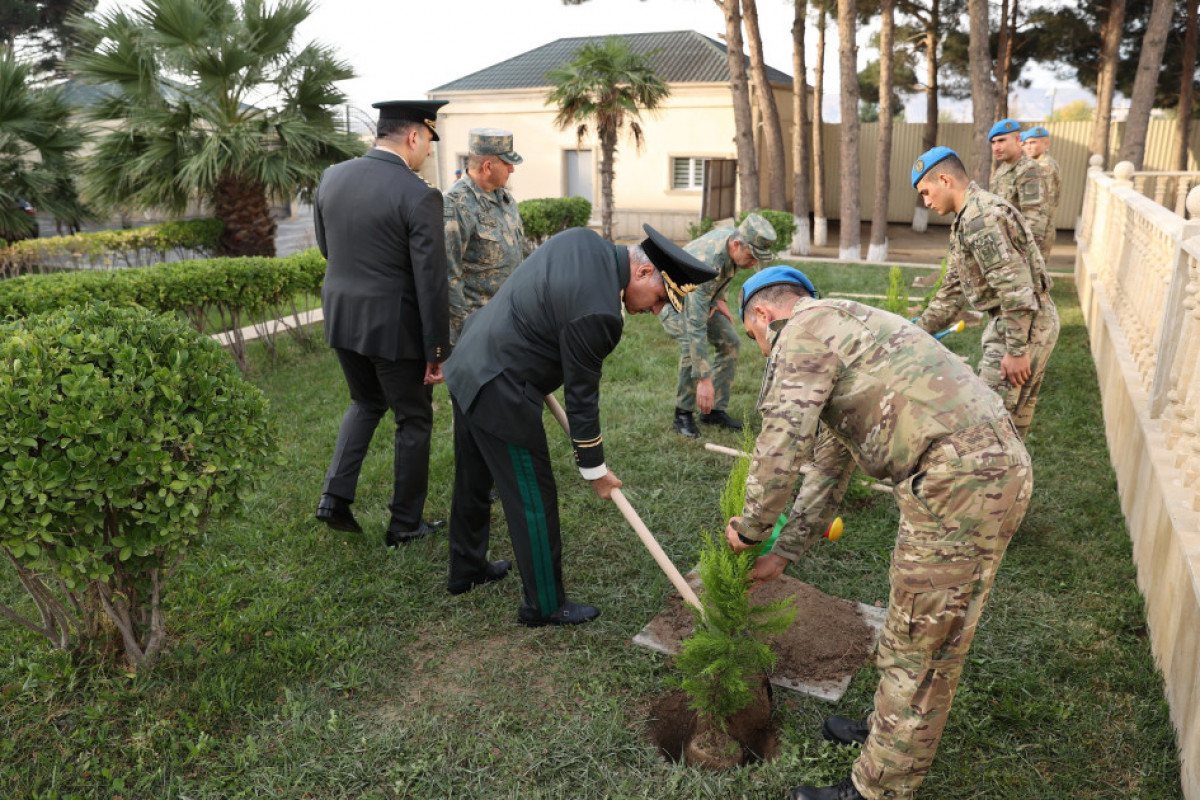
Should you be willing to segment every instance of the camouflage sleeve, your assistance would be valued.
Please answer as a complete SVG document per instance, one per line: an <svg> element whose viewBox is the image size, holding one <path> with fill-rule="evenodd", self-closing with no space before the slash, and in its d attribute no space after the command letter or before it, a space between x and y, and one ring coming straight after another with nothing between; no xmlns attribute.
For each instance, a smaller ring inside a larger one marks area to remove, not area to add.
<svg viewBox="0 0 1200 800"><path fill-rule="evenodd" d="M820 414L836 383L842 362L822 342L788 325L781 334L768 369L759 408L763 418L762 429L756 443L747 481L743 519L737 529L747 540L761 541L768 538L778 518L790 501L802 468L810 462L816 444Z"/></svg>
<svg viewBox="0 0 1200 800"><path fill-rule="evenodd" d="M1048 191L1045 174L1040 168L1027 169L1019 178L1017 186L1017 195L1020 211L1029 225L1037 242L1044 241L1049 222L1048 211Z"/></svg>
<svg viewBox="0 0 1200 800"><path fill-rule="evenodd" d="M451 345L456 344L458 335L469 312L463 292L463 258L473 230L471 220L463 213L461 208L451 195L443 195L443 219L448 272Z"/></svg>
<svg viewBox="0 0 1200 800"><path fill-rule="evenodd" d="M960 257L952 251L948 258L946 270L939 288L934 297L916 322L917 326L932 334L941 331L955 319L964 304L964 294L959 276L960 272L957 263Z"/></svg>
<svg viewBox="0 0 1200 800"><path fill-rule="evenodd" d="M781 530L779 537L771 552L794 562L810 547L821 539L833 520L853 473L855 464L851 452L823 425L818 433L811 463L803 469L801 485L788 520Z"/></svg>
<svg viewBox="0 0 1200 800"><path fill-rule="evenodd" d="M1017 249L1012 239L1011 233L1005 222L1020 226L1021 219L1003 219L1002 209L978 230L968 234L968 248L978 264L989 286L1000 297L999 316L999 330L1004 336L1007 355L1018 357L1025 355L1031 323L1038 307L1030 264L1026 256Z"/></svg>
<svg viewBox="0 0 1200 800"><path fill-rule="evenodd" d="M687 340L693 379L711 378L712 372L711 365L708 358L707 335L708 320L712 298L711 291L705 292L705 286L713 282L710 281L684 296L684 329Z"/></svg>

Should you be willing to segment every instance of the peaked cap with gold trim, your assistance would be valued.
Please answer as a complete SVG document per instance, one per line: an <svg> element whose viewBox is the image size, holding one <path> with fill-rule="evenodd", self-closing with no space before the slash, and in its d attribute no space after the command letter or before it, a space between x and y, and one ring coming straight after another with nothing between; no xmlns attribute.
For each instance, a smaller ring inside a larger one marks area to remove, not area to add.
<svg viewBox="0 0 1200 800"><path fill-rule="evenodd" d="M696 289L698 285L716 277L718 272L697 259L648 224L644 224L643 228L648 237L640 243L642 248L650 260L662 275L667 292L667 299L676 311L682 311L683 297Z"/></svg>
<svg viewBox="0 0 1200 800"><path fill-rule="evenodd" d="M385 101L374 103L373 108L379 109L379 121L392 120L410 121L423 123L431 132L433 141L440 141L436 130L438 110L450 101L436 100L415 100L413 101Z"/></svg>

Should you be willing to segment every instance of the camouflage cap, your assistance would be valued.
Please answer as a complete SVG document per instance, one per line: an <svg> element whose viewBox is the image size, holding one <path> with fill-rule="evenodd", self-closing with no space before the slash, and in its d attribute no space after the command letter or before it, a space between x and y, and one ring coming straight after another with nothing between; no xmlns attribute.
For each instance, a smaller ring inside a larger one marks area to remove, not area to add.
<svg viewBox="0 0 1200 800"><path fill-rule="evenodd" d="M1021 126L1013 119L1007 118L1000 120L993 125L988 134L988 141L991 142L995 137L1019 131Z"/></svg>
<svg viewBox="0 0 1200 800"><path fill-rule="evenodd" d="M469 131L469 151L471 155L490 156L496 156L506 163L512 165L522 164L523 158L513 150L513 135L511 131L495 128L476 128Z"/></svg>
<svg viewBox="0 0 1200 800"><path fill-rule="evenodd" d="M1021 134L1021 141L1023 142L1031 138L1045 138L1049 136L1048 130L1042 126L1035 126Z"/></svg>
<svg viewBox="0 0 1200 800"><path fill-rule="evenodd" d="M767 266L772 254L772 250L777 238L777 234L770 222L760 215L751 213L742 221L737 230L748 246L757 261L760 268Z"/></svg>

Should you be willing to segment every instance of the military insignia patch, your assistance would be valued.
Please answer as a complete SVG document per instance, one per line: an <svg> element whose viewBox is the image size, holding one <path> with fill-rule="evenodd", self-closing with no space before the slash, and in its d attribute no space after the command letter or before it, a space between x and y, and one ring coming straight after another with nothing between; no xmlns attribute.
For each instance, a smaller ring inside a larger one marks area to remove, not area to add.
<svg viewBox="0 0 1200 800"><path fill-rule="evenodd" d="M1003 260L1002 252L998 236L993 232L988 231L972 238L969 244L978 261L986 272L999 267Z"/></svg>
<svg viewBox="0 0 1200 800"><path fill-rule="evenodd" d="M922 172L924 169L924 160L918 159L915 163L913 168L915 172Z"/></svg>

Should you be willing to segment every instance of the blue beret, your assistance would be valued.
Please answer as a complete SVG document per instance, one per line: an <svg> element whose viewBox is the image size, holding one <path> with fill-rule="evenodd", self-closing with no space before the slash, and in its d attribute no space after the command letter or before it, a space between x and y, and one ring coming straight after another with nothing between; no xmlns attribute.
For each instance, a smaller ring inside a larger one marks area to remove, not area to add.
<svg viewBox="0 0 1200 800"><path fill-rule="evenodd" d="M997 136L1019 131L1020 127L1019 123L1012 119L1006 118L995 123L989 131L988 138L989 142Z"/></svg>
<svg viewBox="0 0 1200 800"><path fill-rule="evenodd" d="M1021 141L1023 142L1030 138L1049 137L1048 130L1042 126L1035 126L1026 131L1021 134Z"/></svg>
<svg viewBox="0 0 1200 800"><path fill-rule="evenodd" d="M820 297L814 286L804 273L792 267L777 266L760 270L745 281L739 295L739 315L743 319L746 306L750 298L757 292L768 287L783 284L799 284L814 297Z"/></svg>
<svg viewBox="0 0 1200 800"><path fill-rule="evenodd" d="M937 146L923 153L913 164L911 174L911 182L914 189L927 172L943 160L950 156L958 157L956 151L944 146Z"/></svg>

